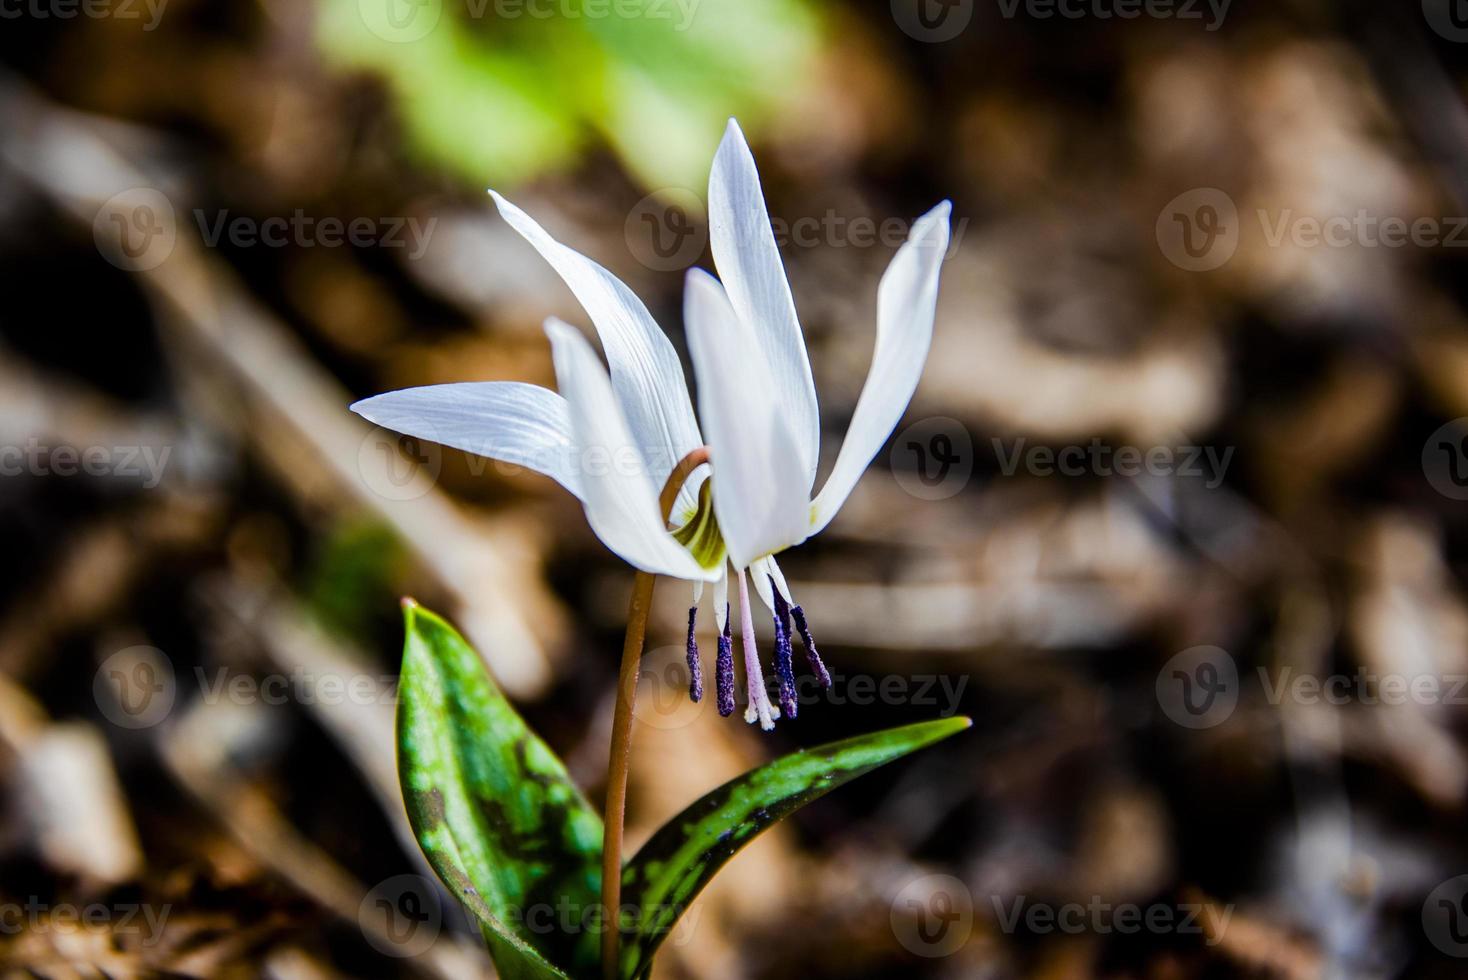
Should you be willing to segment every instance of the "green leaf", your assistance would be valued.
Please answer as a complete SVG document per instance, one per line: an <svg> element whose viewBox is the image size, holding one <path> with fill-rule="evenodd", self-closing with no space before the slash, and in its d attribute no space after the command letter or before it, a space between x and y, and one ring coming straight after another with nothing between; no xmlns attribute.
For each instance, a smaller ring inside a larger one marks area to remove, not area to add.
<svg viewBox="0 0 1468 980"><path fill-rule="evenodd" d="M561 761L526 725L494 683L477 653L447 622L409 600L404 600L406 635L397 717L397 745L400 782L413 829L425 855L448 887L480 921L500 975L507 978L560 978L594 971L597 938L594 927L580 928L599 905L602 822L569 778ZM564 928L567 908L575 914L572 929Z"/></svg>
<svg viewBox="0 0 1468 980"><path fill-rule="evenodd" d="M705 186L711 157L730 115L737 115L752 135L762 121L779 118L819 74L826 19L812 0L618 0L619 15L597 17L573 4L551 19L537 15L476 17L472 3L399 4L358 0L325 0L317 5L315 41L330 67L379 75L392 95L393 108L416 155L447 166L479 187L488 184L504 190L550 172L572 169L588 149L605 142L646 188Z"/></svg>
<svg viewBox="0 0 1468 980"><path fill-rule="evenodd" d="M892 728L800 751L751 771L709 793L659 829L623 870L624 905L636 906L635 935L623 946L622 977L643 977L651 967L653 955L691 902L721 867L758 834L792 812L854 778L971 726L969 718L957 717Z"/></svg>

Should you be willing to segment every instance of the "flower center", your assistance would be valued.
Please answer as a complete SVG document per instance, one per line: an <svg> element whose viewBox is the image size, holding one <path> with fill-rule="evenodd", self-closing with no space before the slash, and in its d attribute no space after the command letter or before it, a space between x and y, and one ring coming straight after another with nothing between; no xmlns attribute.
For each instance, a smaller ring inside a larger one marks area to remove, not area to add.
<svg viewBox="0 0 1468 980"><path fill-rule="evenodd" d="M706 479L699 488L697 511L683 526L672 532L673 537L690 552L703 568L718 568L725 561L726 549L714 512L711 496L711 480Z"/></svg>

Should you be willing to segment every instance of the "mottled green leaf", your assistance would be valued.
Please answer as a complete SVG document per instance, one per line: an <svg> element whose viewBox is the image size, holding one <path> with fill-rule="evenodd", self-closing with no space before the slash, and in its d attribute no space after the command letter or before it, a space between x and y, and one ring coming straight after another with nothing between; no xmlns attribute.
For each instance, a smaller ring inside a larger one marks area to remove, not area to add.
<svg viewBox="0 0 1468 980"><path fill-rule="evenodd" d="M599 909L602 822L570 780L561 761L526 725L501 693L473 648L443 619L405 599L406 640L399 692L397 744L400 781L412 826L423 851L447 886L480 920L498 970L503 978L545 978L594 973L596 938L584 924L589 910Z"/></svg>
<svg viewBox="0 0 1468 980"><path fill-rule="evenodd" d="M623 870L623 904L636 907L635 937L629 936L623 945L622 976L631 978L644 976L651 966L653 954L700 891L730 858L770 825L831 790L886 763L968 728L971 720L958 717L888 729L797 752L746 773L706 795L659 829Z"/></svg>

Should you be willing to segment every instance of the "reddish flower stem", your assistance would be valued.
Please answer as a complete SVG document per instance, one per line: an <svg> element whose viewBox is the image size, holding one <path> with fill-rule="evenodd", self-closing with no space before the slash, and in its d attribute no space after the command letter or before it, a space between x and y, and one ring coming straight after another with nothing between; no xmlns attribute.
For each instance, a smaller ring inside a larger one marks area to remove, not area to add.
<svg viewBox="0 0 1468 980"><path fill-rule="evenodd" d="M602 938L602 960L605 980L617 980L620 949L621 860L630 759L632 724L640 665L655 582L654 574L640 571L636 575L622 654L610 746L604 819L602 882L603 929ZM659 504L666 520L670 515L678 492L696 467L709 461L709 448L704 446L690 452L674 467L661 491Z"/></svg>

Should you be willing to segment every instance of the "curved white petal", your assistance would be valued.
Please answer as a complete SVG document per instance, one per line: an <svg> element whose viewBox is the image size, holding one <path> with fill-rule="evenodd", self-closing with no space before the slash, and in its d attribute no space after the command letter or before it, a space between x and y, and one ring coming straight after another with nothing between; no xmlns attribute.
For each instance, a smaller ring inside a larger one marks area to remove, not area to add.
<svg viewBox="0 0 1468 980"><path fill-rule="evenodd" d="M358 401L350 409L378 426L479 455L523 466L549 476L578 497L582 495L580 477L575 468L570 418L564 398L546 388L519 382L482 382L432 385L392 391Z"/></svg>
<svg viewBox="0 0 1468 980"><path fill-rule="evenodd" d="M721 636L729 615L728 587L727 564L721 563L719 577L714 580L715 623Z"/></svg>
<svg viewBox="0 0 1468 980"><path fill-rule="evenodd" d="M544 326L551 341L558 383L566 402L577 449L576 457L586 514L593 531L613 552L643 571L692 580L711 580L718 572L703 569L669 533L659 511L658 490L631 435L605 369L582 331L551 317Z"/></svg>
<svg viewBox="0 0 1468 980"><path fill-rule="evenodd" d="M879 284L877 335L872 365L833 470L812 506L812 535L825 527L835 515L870 462L898 423L918 384L930 346L941 265L948 247L950 203L945 200L915 222L907 242L898 250Z"/></svg>
<svg viewBox="0 0 1468 980"><path fill-rule="evenodd" d="M594 261L557 241L523 211L491 189L491 193L503 218L543 256L567 284L592 320L609 364L612 385L656 486L660 486L680 459L703 444L678 355L641 300L621 281ZM702 477L694 476L680 490L679 513L696 510L697 490Z"/></svg>
<svg viewBox="0 0 1468 980"><path fill-rule="evenodd" d="M774 580L775 586L786 603L792 606L796 605L786 580L775 558L772 555L763 560L762 566L768 575Z"/></svg>
<svg viewBox="0 0 1468 980"><path fill-rule="evenodd" d="M768 555L751 563L749 571L756 593L767 609L773 612L775 607L773 590L770 583L771 574L769 567L773 560Z"/></svg>
<svg viewBox="0 0 1468 980"><path fill-rule="evenodd" d="M734 311L750 327L768 361L774 390L794 438L808 496L813 485L819 453L820 428L817 399L805 344L785 272L773 234L753 156L736 122L731 118L715 157L709 184L709 232L714 260Z"/></svg>
<svg viewBox="0 0 1468 980"><path fill-rule="evenodd" d="M763 355L748 325L738 318L718 281L701 270L691 269L685 287L685 322L698 385L699 408L711 449L714 510L733 565L740 570L762 556L802 542L809 532L808 486L790 427L774 394Z"/></svg>

